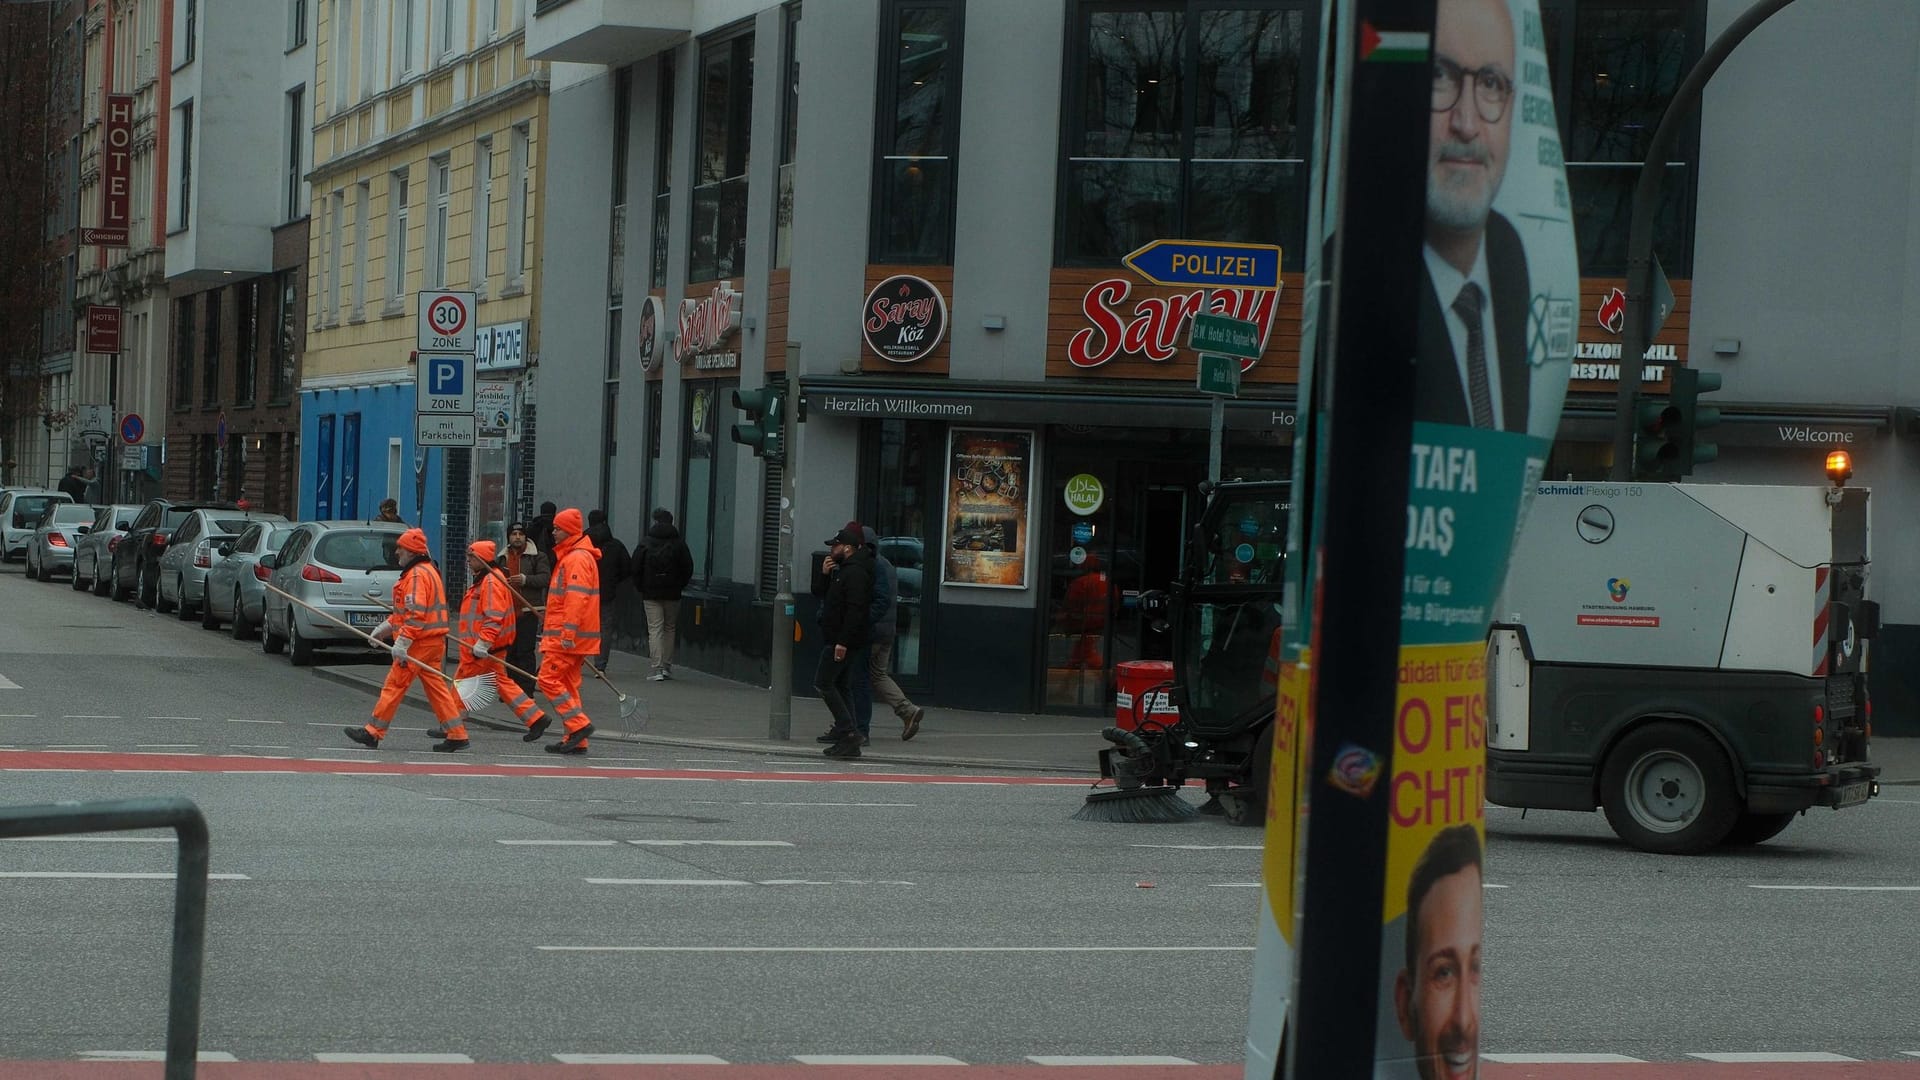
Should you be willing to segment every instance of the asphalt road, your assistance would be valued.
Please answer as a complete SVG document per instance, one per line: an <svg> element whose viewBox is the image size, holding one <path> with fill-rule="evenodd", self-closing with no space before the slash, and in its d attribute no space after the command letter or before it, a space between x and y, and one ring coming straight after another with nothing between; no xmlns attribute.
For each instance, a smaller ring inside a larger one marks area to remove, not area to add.
<svg viewBox="0 0 1920 1080"><path fill-rule="evenodd" d="M0 577L0 762L7 804L185 794L206 812L214 846L202 1049L243 1062L357 1059L547 1063L640 1060L619 1055L685 1055L731 1063L849 1062L847 1055L932 1055L973 1064L1108 1058L1230 1064L1241 1057L1258 889L1259 834L1210 820L1163 828L1073 823L1082 784L603 742L589 759L557 760L506 735L476 730L475 751L452 759L427 753L421 712L405 710L381 752L351 749L338 728L364 720L371 697L196 626L21 578L12 565ZM1601 1054L1675 1063L1696 1055L1809 1053L1890 1063L1850 1075L1920 1075L1920 1037L1919 938L1910 930L1920 910L1920 788L1895 788L1862 810L1816 813L1753 852L1677 860L1628 852L1595 816L1491 810L1483 1050L1492 1055ZM1 842L0 1064L151 1054L163 1045L172 841L162 834L124 834L80 840ZM1687 1076L1761 1076L1738 1061L1710 1068L1695 1056ZM1489 1077L1598 1075L1494 1065Z"/></svg>

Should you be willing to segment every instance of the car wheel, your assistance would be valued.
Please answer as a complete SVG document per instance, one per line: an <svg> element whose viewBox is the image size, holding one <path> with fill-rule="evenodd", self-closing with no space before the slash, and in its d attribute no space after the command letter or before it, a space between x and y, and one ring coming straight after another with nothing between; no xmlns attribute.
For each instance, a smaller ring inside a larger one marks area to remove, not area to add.
<svg viewBox="0 0 1920 1080"><path fill-rule="evenodd" d="M289 657L293 666L310 666L314 660L314 646L299 635L297 621L289 611L288 634Z"/></svg>
<svg viewBox="0 0 1920 1080"><path fill-rule="evenodd" d="M88 580L82 577L78 572L79 564L76 558L72 572L70 576L70 586L73 591L83 591L87 589L89 584Z"/></svg>
<svg viewBox="0 0 1920 1080"><path fill-rule="evenodd" d="M198 608L186 599L184 580L183 576L176 576L175 605L177 616L181 621L191 621L198 613Z"/></svg>
<svg viewBox="0 0 1920 1080"><path fill-rule="evenodd" d="M1619 837L1640 850L1666 854L1696 854L1712 849L1728 836L1744 809L1734 785L1733 770L1718 742L1699 728L1676 722L1655 722L1636 729L1623 738L1608 757L1602 775L1602 804L1609 823Z"/></svg>
<svg viewBox="0 0 1920 1080"><path fill-rule="evenodd" d="M24 576L30 580L37 580L39 576L35 568L35 564L32 555L32 548L30 547L24 560Z"/></svg>
<svg viewBox="0 0 1920 1080"><path fill-rule="evenodd" d="M252 626L246 618L243 609L239 590L235 588L233 598L232 617L230 631L234 640L250 640L257 632L257 628Z"/></svg>
<svg viewBox="0 0 1920 1080"><path fill-rule="evenodd" d="M108 570L104 573L99 572L96 563L96 572L93 584L93 591L96 596L109 597L116 601L122 599L123 595L118 588L118 577L117 568L110 562Z"/></svg>
<svg viewBox="0 0 1920 1080"><path fill-rule="evenodd" d="M149 606L159 614L171 614L175 609L175 604L167 599L161 586L159 574L156 570L150 591L146 594L150 597Z"/></svg>
<svg viewBox="0 0 1920 1080"><path fill-rule="evenodd" d="M262 649L265 654L277 655L282 652L286 644L286 639L273 633L271 628L269 614L263 609L263 618L261 630Z"/></svg>
<svg viewBox="0 0 1920 1080"><path fill-rule="evenodd" d="M200 624L203 629L217 631L221 625L221 621L215 611L212 601L211 581L203 589L203 599L199 606Z"/></svg>

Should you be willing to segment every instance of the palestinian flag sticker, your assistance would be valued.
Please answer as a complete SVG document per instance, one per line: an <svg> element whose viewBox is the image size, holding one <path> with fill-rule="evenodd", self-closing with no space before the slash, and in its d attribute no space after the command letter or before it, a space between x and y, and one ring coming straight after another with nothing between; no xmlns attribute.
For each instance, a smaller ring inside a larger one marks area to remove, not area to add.
<svg viewBox="0 0 1920 1080"><path fill-rule="evenodd" d="M1431 37L1428 33L1409 31L1379 31L1370 22L1362 21L1360 28L1360 60L1367 62L1424 62L1429 58Z"/></svg>

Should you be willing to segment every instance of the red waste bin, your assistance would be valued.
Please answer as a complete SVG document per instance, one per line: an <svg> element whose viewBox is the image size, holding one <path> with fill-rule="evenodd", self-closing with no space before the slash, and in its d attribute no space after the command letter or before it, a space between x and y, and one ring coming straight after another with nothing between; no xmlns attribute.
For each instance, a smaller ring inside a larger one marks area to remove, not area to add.
<svg viewBox="0 0 1920 1080"><path fill-rule="evenodd" d="M1171 661L1125 661L1115 665L1116 691L1116 722L1120 728L1131 730L1141 726L1141 721L1151 721L1170 726L1178 717L1178 710L1171 702L1168 690L1174 673Z"/></svg>

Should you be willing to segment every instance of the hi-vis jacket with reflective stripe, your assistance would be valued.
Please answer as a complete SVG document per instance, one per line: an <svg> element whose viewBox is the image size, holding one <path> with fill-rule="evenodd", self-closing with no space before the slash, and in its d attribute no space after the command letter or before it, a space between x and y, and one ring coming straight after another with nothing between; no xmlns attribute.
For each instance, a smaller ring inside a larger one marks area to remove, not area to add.
<svg viewBox="0 0 1920 1080"><path fill-rule="evenodd" d="M393 613L390 620L395 629L395 637L406 638L418 643L437 639L444 640L449 631L449 618L443 579L431 559L419 558L403 570L393 589L392 596Z"/></svg>
<svg viewBox="0 0 1920 1080"><path fill-rule="evenodd" d="M597 656L600 645L598 550L583 534L555 547L556 559L548 589L541 646L545 651Z"/></svg>
<svg viewBox="0 0 1920 1080"><path fill-rule="evenodd" d="M488 571L468 589L459 613L458 633L464 644L480 641L485 642L491 651L500 653L517 638L514 600L501 572L489 567Z"/></svg>

